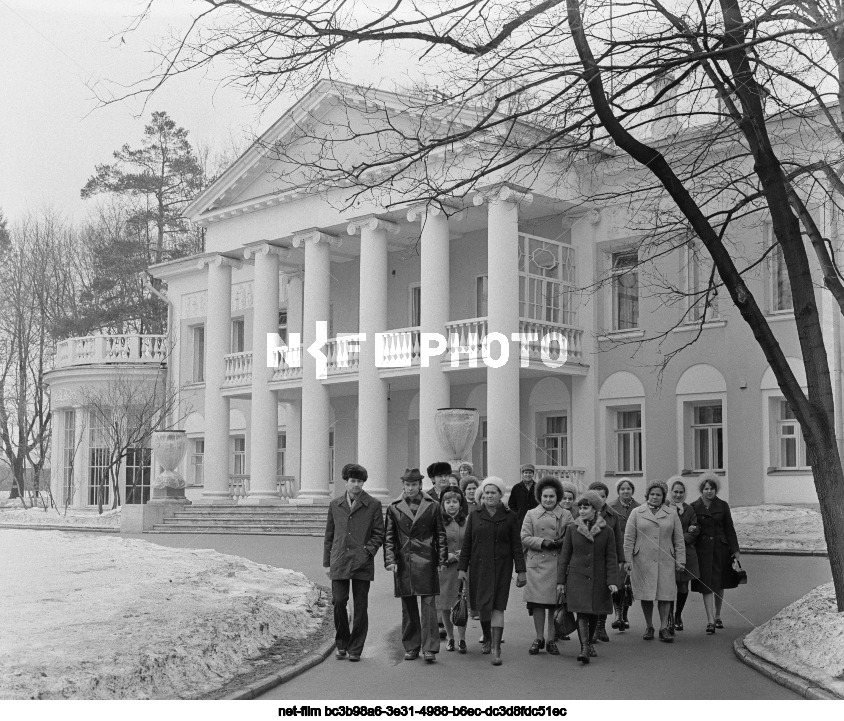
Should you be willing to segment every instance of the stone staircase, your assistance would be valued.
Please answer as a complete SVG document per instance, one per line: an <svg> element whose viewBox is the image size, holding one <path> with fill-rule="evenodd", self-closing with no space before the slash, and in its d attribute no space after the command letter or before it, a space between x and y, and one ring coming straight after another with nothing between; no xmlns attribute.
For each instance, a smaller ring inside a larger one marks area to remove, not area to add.
<svg viewBox="0 0 844 721"><path fill-rule="evenodd" d="M328 504L324 503L306 506L220 506L198 505L187 506L181 511L177 511L173 517L164 519L163 523L154 525L150 533L197 534L283 535L302 536L324 536Z"/></svg>

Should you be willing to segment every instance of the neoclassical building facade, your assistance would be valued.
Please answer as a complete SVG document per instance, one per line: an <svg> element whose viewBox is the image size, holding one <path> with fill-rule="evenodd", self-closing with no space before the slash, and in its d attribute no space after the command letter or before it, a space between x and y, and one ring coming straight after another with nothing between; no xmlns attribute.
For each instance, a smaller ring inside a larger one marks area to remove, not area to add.
<svg viewBox="0 0 844 721"><path fill-rule="evenodd" d="M343 183L303 181L267 149L283 144L305 117L327 118L349 100L350 89L322 82L188 207L187 216L207 229L205 254L153 266L149 272L166 283L169 305L168 378L179 391L180 410L173 423L187 432L188 450L183 467L189 499L199 503L246 504L315 503L330 498L341 466L353 460L369 469L368 492L381 498L397 495L403 469L447 458L435 435L436 409L469 406L480 411L480 430L471 453L476 473L498 475L513 485L524 462L584 485L599 478L612 487L619 476L641 479L684 473L695 497L695 476L709 469L723 476L723 496L736 504L816 502L798 427L746 325L725 298L702 311L682 300L672 304L647 288L629 208L583 202L587 173L571 167L547 168L518 179L491 177L485 186L430 205L409 193L386 200ZM778 339L805 386L790 299L781 281L782 263L775 255L748 275L748 283L763 301ZM651 262L691 296L707 270L692 242ZM840 321L833 302L819 289L832 368L840 397ZM315 355L307 351L319 338L324 321L326 370L320 378ZM456 345L429 359L427 334L440 334ZM483 338L502 333L505 342L489 343L490 357L510 356L506 363L483 363ZM765 223L744 228L743 242L765 246ZM565 358L538 341L548 335L564 339ZM282 357L274 351L274 333L291 351ZM824 227L837 238L834 219L823 216ZM53 463L65 452L59 431ZM674 348L679 351L663 369L660 360ZM343 340L350 334L366 334L357 345ZM390 93L377 97L389 107Z"/></svg>

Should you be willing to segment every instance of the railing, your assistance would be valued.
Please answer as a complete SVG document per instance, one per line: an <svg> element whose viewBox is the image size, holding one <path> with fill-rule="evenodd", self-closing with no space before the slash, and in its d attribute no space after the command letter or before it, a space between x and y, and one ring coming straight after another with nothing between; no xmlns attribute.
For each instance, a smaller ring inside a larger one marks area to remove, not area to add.
<svg viewBox="0 0 844 721"><path fill-rule="evenodd" d="M166 335L161 335L120 334L122 335L97 335L71 338L59 342L56 347L55 368L79 365L113 363L149 363L160 364L166 360Z"/></svg>
<svg viewBox="0 0 844 721"><path fill-rule="evenodd" d="M568 480L574 483L579 492L585 490L584 480L586 469L582 468L565 466L551 466L535 465L535 478L539 479L544 476L549 475L553 476L561 480Z"/></svg>
<svg viewBox="0 0 844 721"><path fill-rule="evenodd" d="M355 342L353 338L343 338L341 337L328 339L323 352L324 352L327 358L327 374L334 374L358 372L360 359L360 346L359 342Z"/></svg>
<svg viewBox="0 0 844 721"><path fill-rule="evenodd" d="M251 350L243 352L231 354L225 356L225 369L224 386L237 386L250 385L252 378L252 363L253 359Z"/></svg>
<svg viewBox="0 0 844 721"><path fill-rule="evenodd" d="M381 368L416 366L420 364L420 327L410 327L390 330L383 333L383 355L379 358L376 350L376 362Z"/></svg>
<svg viewBox="0 0 844 721"><path fill-rule="evenodd" d="M248 497L250 492L250 476L243 474L229 474L229 494L236 500ZM291 476L278 476L276 480L276 488L279 497L288 499L295 498L298 492L298 489L295 477Z"/></svg>
<svg viewBox="0 0 844 721"><path fill-rule="evenodd" d="M298 489L295 476L278 476L276 483L278 493L281 498L291 499L297 497Z"/></svg>
<svg viewBox="0 0 844 721"><path fill-rule="evenodd" d="M488 321L486 317L480 317L446 323L446 332L448 347L447 354L442 357L450 359L453 350L458 351L461 361L465 355L473 355L481 358L483 338L488 334Z"/></svg>
<svg viewBox="0 0 844 721"><path fill-rule="evenodd" d="M236 500L247 497L249 494L250 475L229 475L229 494Z"/></svg>
<svg viewBox="0 0 844 721"><path fill-rule="evenodd" d="M536 333L538 340L528 342L528 353L531 360L541 360L541 347L543 337L553 332L563 336L567 343L567 362L582 362L582 346L583 330L569 326L562 325L522 318L519 322L519 332L523 334ZM551 357L556 359L557 350L552 349Z"/></svg>
<svg viewBox="0 0 844 721"><path fill-rule="evenodd" d="M280 356L278 368L274 370L272 377L273 381L301 379L302 375L301 359L302 351L302 345L289 348L286 356Z"/></svg>

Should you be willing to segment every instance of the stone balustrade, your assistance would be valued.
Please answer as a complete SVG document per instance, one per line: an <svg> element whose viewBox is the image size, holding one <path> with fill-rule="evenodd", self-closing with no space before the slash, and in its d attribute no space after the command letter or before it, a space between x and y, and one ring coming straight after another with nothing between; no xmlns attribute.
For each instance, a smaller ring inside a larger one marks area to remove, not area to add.
<svg viewBox="0 0 844 721"><path fill-rule="evenodd" d="M230 354L225 357L225 379L223 385L226 387L250 385L252 374L252 364L253 360L251 351Z"/></svg>
<svg viewBox="0 0 844 721"><path fill-rule="evenodd" d="M535 465L535 478L538 479L549 474L561 480L567 480L573 482L579 491L586 491L584 481L586 469L582 468L566 466L557 466Z"/></svg>
<svg viewBox="0 0 844 721"><path fill-rule="evenodd" d="M151 335L131 334L109 335L96 335L70 338L57 343L54 367L59 368L83 365L123 363L132 364L160 364L167 360L167 337L163 335Z"/></svg>

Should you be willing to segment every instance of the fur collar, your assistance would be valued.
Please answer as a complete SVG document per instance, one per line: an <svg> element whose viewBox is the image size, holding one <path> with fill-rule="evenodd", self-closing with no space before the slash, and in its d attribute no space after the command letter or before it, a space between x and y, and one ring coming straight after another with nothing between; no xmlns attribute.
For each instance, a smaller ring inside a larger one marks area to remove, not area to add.
<svg viewBox="0 0 844 721"><path fill-rule="evenodd" d="M587 528L585 522L578 516L575 520L575 526L577 531L591 542L594 542L594 538L607 524L600 514L596 514L594 523L591 529Z"/></svg>

